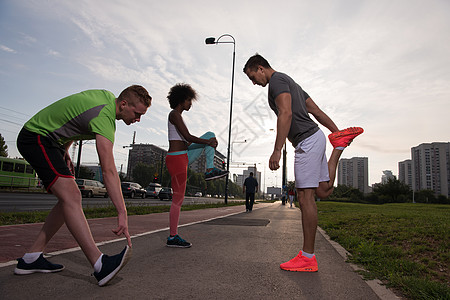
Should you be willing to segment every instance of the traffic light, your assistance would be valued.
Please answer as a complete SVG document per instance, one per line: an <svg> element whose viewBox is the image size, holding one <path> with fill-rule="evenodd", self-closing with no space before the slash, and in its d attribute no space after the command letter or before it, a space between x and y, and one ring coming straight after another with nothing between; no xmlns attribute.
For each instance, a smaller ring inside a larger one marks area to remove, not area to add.
<svg viewBox="0 0 450 300"><path fill-rule="evenodd" d="M226 168L226 164L225 161L222 161L222 167L225 171Z"/></svg>
<svg viewBox="0 0 450 300"><path fill-rule="evenodd" d="M159 182L159 178L157 173L155 173L154 176L153 183L158 183Z"/></svg>

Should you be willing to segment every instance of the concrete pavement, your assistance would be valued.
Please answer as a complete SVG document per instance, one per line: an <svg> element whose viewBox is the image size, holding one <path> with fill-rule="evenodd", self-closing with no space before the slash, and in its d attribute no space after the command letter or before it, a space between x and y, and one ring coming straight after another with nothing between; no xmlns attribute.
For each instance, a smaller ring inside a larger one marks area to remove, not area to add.
<svg viewBox="0 0 450 300"><path fill-rule="evenodd" d="M179 224L186 224L179 229L179 234L194 245L190 249L166 248L168 213L129 217L130 230L133 234L133 258L108 286L100 288L92 274L92 269L81 251L74 250L54 252L76 246L67 231L61 230L50 243L48 252L53 252L52 262L65 265L66 269L62 272L50 274L36 274L21 276L13 275L15 264L11 262L2 262L0 270L0 294L3 299L36 299L61 298L70 299L81 298L98 299L102 298L167 299L183 298L194 299L384 299L396 298L393 294L382 288L378 291L370 287L345 260L325 236L318 232L316 239L316 253L320 272L314 273L286 272L280 269L279 264L295 257L301 246L301 214L299 210L277 204L256 204L253 213L245 214L243 206L182 212ZM112 236L109 232L115 225L115 218L89 220L95 240L101 242ZM20 245L12 255L21 256L28 242L24 240L18 241L18 232L0 227L1 252L14 247L5 245L5 241L13 240L12 244ZM101 243L100 249L107 254L117 254L125 245L125 240ZM33 225L20 229L19 234L24 235L28 232L35 234Z"/></svg>

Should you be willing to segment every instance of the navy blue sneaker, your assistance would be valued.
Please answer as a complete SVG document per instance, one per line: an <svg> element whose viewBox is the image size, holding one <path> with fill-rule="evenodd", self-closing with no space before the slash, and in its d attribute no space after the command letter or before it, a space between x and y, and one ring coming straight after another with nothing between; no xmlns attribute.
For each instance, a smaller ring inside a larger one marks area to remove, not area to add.
<svg viewBox="0 0 450 300"><path fill-rule="evenodd" d="M166 246L169 247L188 248L192 246L192 244L188 242L183 239L178 235L173 236L175 237L168 237L167 240Z"/></svg>
<svg viewBox="0 0 450 300"><path fill-rule="evenodd" d="M107 284L111 280L115 277L115 276L125 265L131 257L131 252L132 254L131 248L127 245L121 253L113 256L103 255L102 258L102 267L100 272L94 272L93 274L97 280L99 286L103 286Z"/></svg>
<svg viewBox="0 0 450 300"><path fill-rule="evenodd" d="M214 168L210 171L205 173L205 181L207 181L224 177L225 176L229 173L228 171L224 171L217 168Z"/></svg>
<svg viewBox="0 0 450 300"><path fill-rule="evenodd" d="M59 264L53 264L43 257L42 253L37 260L33 262L28 264L21 258L17 259L18 263L14 271L15 274L19 275L23 275L35 273L37 272L42 273L50 273L62 271L64 268L64 266Z"/></svg>

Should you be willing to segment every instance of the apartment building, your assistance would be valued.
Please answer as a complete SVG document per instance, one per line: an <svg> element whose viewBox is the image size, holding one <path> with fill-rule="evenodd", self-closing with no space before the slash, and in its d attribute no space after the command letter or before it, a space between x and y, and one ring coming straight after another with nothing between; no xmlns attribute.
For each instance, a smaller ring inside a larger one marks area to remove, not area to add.
<svg viewBox="0 0 450 300"><path fill-rule="evenodd" d="M436 195L443 195L449 197L450 195L450 142L434 142L432 143L424 143L411 148L412 174L412 187L414 191L425 190L433 190Z"/></svg>
<svg viewBox="0 0 450 300"><path fill-rule="evenodd" d="M368 176L368 157L354 157L346 160L345 158L340 159L338 166L338 179L337 183L341 185L351 186L358 189L365 194L369 193Z"/></svg>
<svg viewBox="0 0 450 300"><path fill-rule="evenodd" d="M261 172L257 171L257 168L255 167L248 167L248 169L247 170L243 170L243 174L239 174L235 175L234 180L237 185L241 187L242 187L244 182L246 178L250 176L250 172L253 172L254 176L258 183L257 192L258 193L263 190L263 188L261 180Z"/></svg>
<svg viewBox="0 0 450 300"><path fill-rule="evenodd" d="M161 164L165 165L165 158L167 151L155 145L151 144L131 144L128 156L127 173L127 178L134 178L132 173L134 169L138 163L143 163L152 166L161 167Z"/></svg>
<svg viewBox="0 0 450 300"><path fill-rule="evenodd" d="M399 181L407 185L412 189L412 183L413 179L412 172L412 163L411 159L408 159L398 163L398 177Z"/></svg>

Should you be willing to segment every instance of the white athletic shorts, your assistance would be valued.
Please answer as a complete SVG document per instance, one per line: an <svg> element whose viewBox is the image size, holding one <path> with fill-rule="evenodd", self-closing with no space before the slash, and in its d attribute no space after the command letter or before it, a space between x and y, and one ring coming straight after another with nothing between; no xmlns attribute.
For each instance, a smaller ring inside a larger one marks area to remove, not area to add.
<svg viewBox="0 0 450 300"><path fill-rule="evenodd" d="M324 133L320 129L311 136L300 142L295 149L295 160L294 164L295 180L295 184L296 188L317 188L320 182L324 182L329 181L329 176L327 159L326 154L326 139Z"/></svg>

